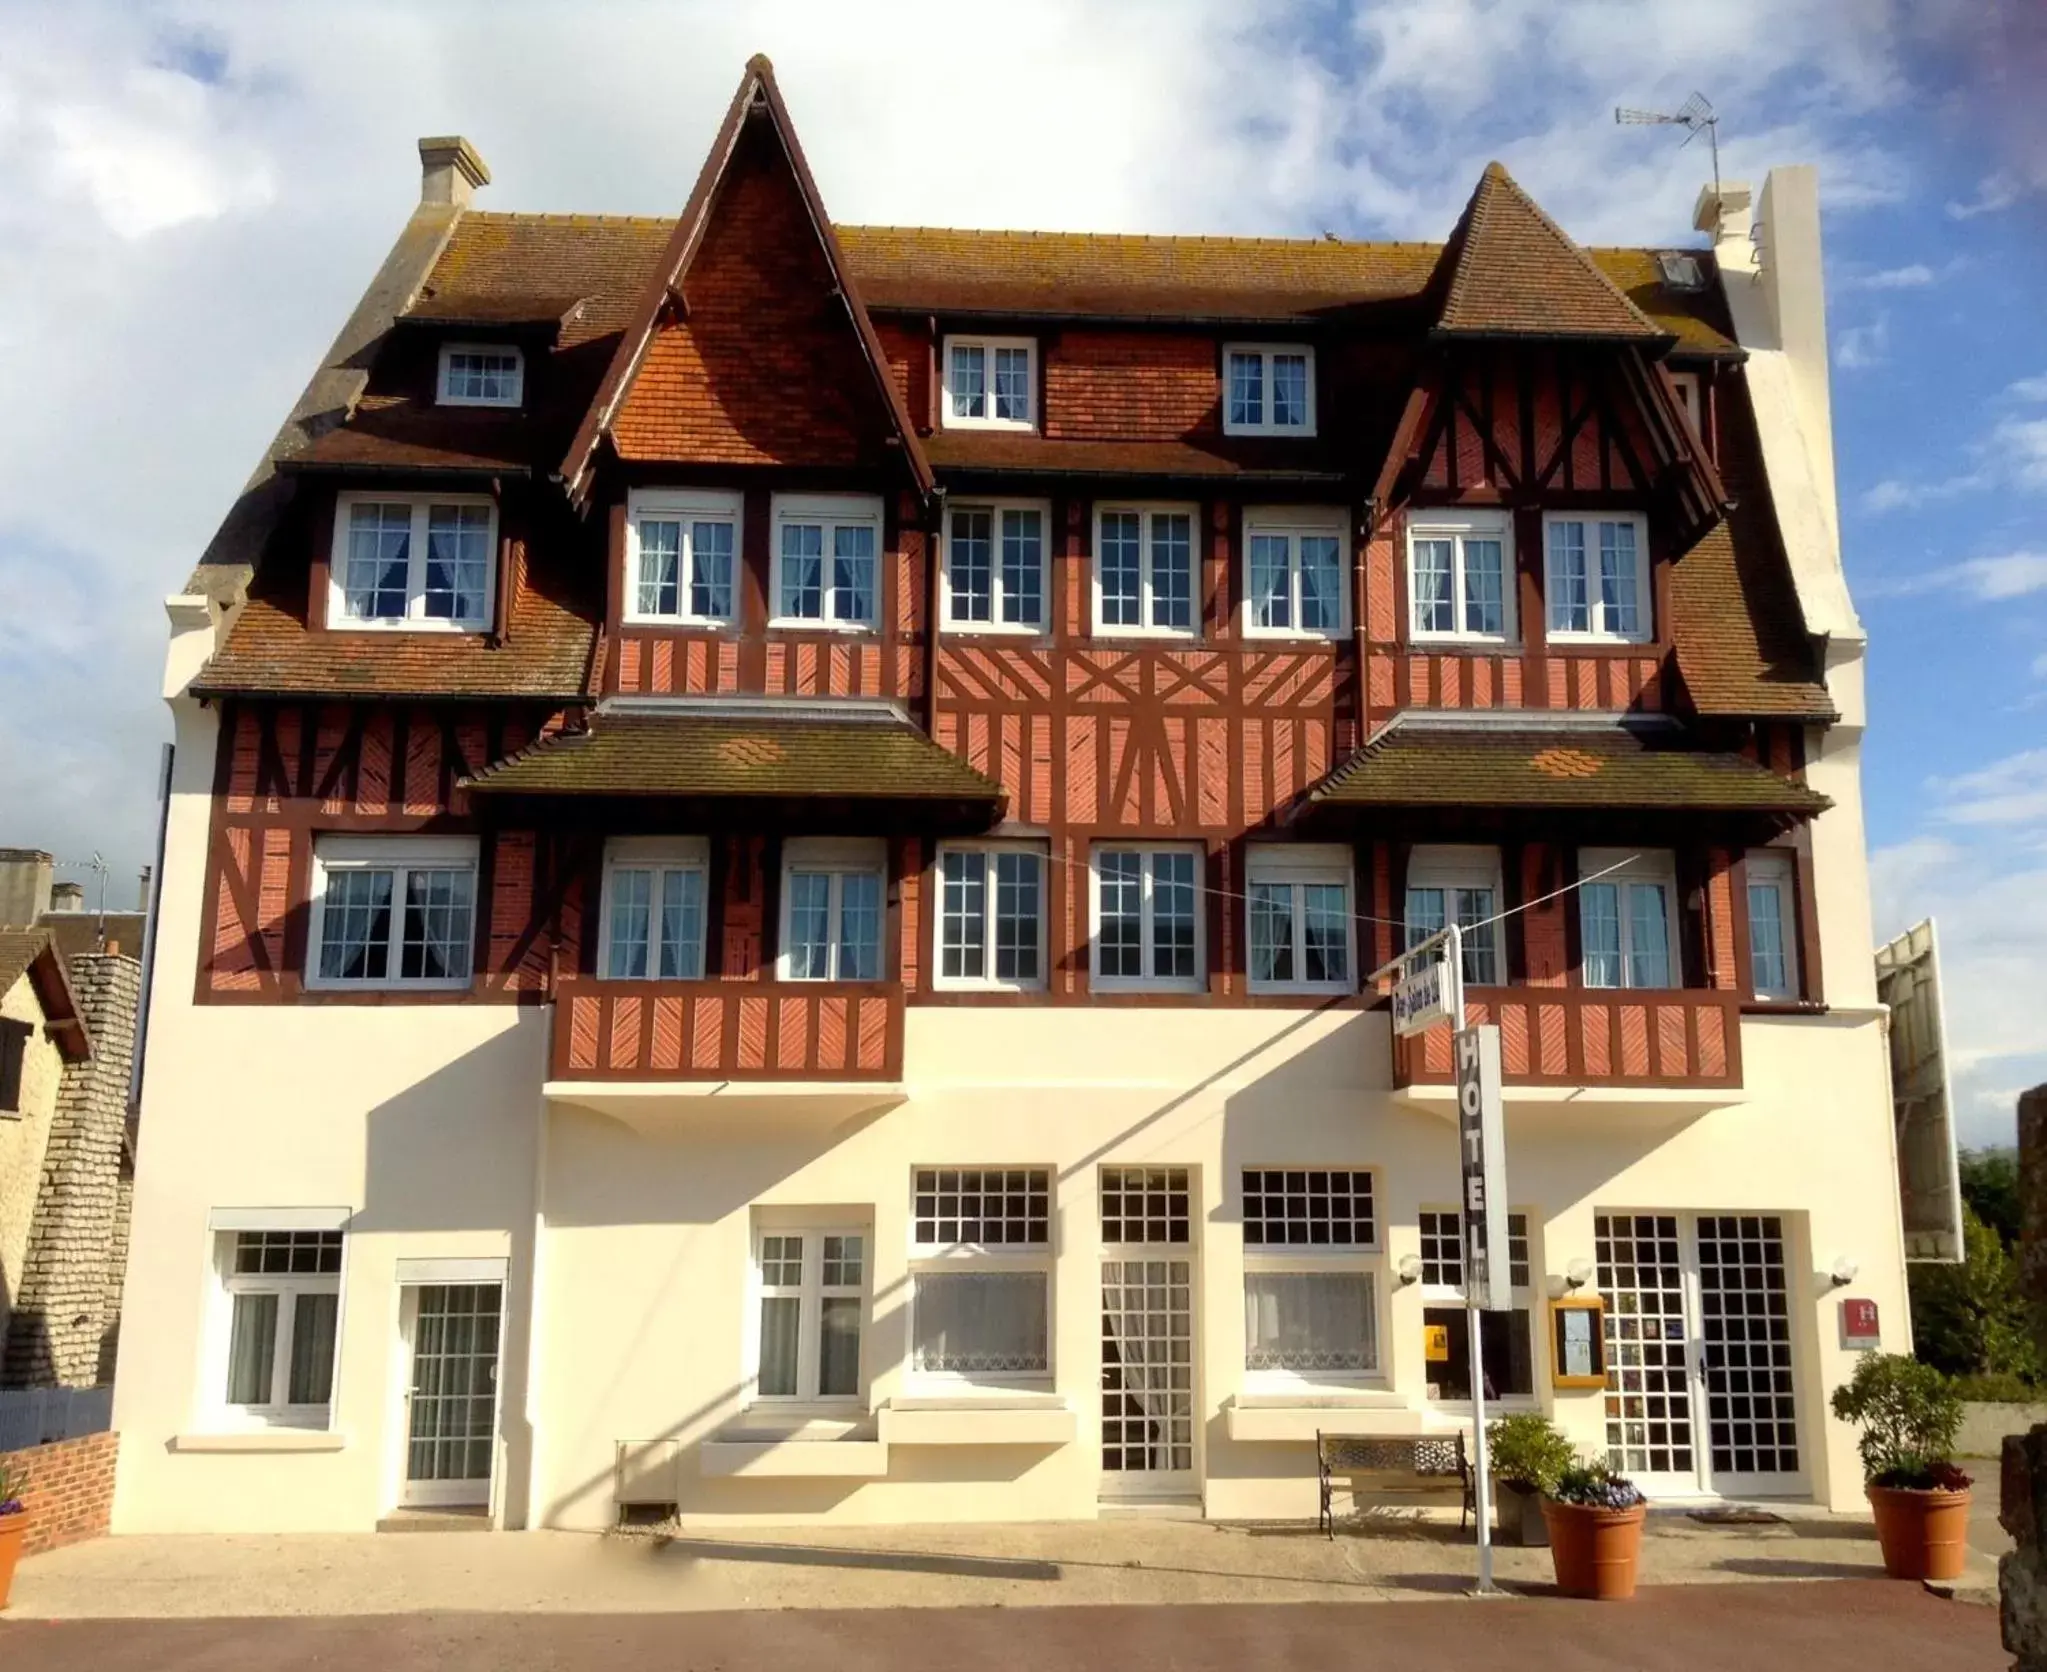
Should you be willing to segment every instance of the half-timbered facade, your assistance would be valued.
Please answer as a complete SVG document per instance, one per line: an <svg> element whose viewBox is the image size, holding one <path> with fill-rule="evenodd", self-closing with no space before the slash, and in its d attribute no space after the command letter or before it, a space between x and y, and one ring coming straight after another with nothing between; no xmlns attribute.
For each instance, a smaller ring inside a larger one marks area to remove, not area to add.
<svg viewBox="0 0 2047 1672"><path fill-rule="evenodd" d="M1830 1274L1853 1269L1903 1342L1902 1265L1859 812L1860 630L1840 576L1811 174L1773 174L1754 241L1747 187L1703 195L1698 249L1581 249L1495 164L1441 246L838 227L827 217L766 60L754 60L678 220L485 213L470 204L488 174L465 141L422 140L423 202L180 598L165 688L178 724L119 1410L124 1527L365 1527L414 1507L470 1505L505 1526L608 1526L622 1519L1023 1519L1181 1500L1217 1517L1310 1514L1317 1429L1429 1436L1469 1422L1457 1208L1447 1029L1396 1041L1378 968L1449 920L1465 924L1467 1003L1504 1039L1515 1295L1482 1334L1489 1398L1541 1410L1664 1496L1854 1499L1853 1451L1824 1408L1845 1367ZM1561 1361L1552 1302L1601 1300L1604 1379Z"/></svg>

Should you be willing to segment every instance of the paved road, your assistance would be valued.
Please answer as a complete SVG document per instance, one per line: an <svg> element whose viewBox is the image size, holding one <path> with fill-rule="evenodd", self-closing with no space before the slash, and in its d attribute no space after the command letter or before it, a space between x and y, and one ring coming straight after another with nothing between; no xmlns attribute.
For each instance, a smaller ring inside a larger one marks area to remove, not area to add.
<svg viewBox="0 0 2047 1672"><path fill-rule="evenodd" d="M1986 1672L2004 1666L1993 1609L1936 1599L1910 1583L1858 1581L1659 1587L1622 1606L1536 1598L1329 1605L818 1611L611 1615L428 1615L246 1620L111 1620L0 1624L0 1666L11 1672L275 1672L282 1667L338 1672L517 1667L520 1672L582 1672L643 1663L670 1672L751 1672L751 1668L816 1668L839 1672L1046 1672L1222 1672L1419 1665L1442 1669L1535 1666L1546 1672L1677 1672L1738 1663L1743 1672Z"/></svg>

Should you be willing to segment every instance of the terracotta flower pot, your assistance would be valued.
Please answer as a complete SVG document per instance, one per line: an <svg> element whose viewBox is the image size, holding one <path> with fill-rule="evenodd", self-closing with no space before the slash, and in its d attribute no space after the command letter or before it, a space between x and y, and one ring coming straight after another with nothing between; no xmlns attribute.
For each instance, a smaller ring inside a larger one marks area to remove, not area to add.
<svg viewBox="0 0 2047 1672"><path fill-rule="evenodd" d="M7 1606L13 1575L31 1519L27 1513L0 1514L0 1610Z"/></svg>
<svg viewBox="0 0 2047 1672"><path fill-rule="evenodd" d="M1562 1503L1545 1498L1541 1509L1549 1534L1557 1585L1564 1595L1602 1600L1624 1600L1634 1595L1646 1505L1639 1504L1627 1509L1611 1509Z"/></svg>
<svg viewBox="0 0 2047 1672"><path fill-rule="evenodd" d="M1962 1576L1966 1564L1970 1490L1889 1488L1870 1484L1865 1489L1874 1514L1886 1571L1891 1577L1915 1580L1952 1580Z"/></svg>

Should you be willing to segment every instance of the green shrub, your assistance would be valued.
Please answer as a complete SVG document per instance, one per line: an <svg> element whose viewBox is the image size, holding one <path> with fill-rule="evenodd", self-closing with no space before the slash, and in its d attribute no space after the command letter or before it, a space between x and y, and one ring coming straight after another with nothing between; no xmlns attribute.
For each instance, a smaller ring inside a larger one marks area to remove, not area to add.
<svg viewBox="0 0 2047 1672"><path fill-rule="evenodd" d="M1609 1509L1627 1509L1643 1503L1645 1498L1632 1481L1615 1473L1603 1462L1574 1463L1561 1472L1554 1487L1548 1495L1557 1502L1585 1507Z"/></svg>
<svg viewBox="0 0 2047 1672"><path fill-rule="evenodd" d="M1561 1473L1572 1467L1576 1459L1572 1444L1546 1417L1534 1412L1509 1414L1488 1424L1487 1434L1492 1473L1499 1483L1534 1492L1552 1492Z"/></svg>
<svg viewBox="0 0 2047 1672"><path fill-rule="evenodd" d="M1950 1483L1957 1474L1950 1460L1962 1417L1962 1401L1950 1380L1928 1364L1901 1354L1874 1353L1861 1358L1850 1382L1834 1391L1831 1401L1833 1415L1860 1428L1858 1446L1866 1478L1873 1485L1892 1487L1924 1487Z"/></svg>
<svg viewBox="0 0 2047 1672"><path fill-rule="evenodd" d="M1964 1259L1958 1264L1914 1263L1907 1268L1917 1357L1950 1375L2006 1375L2032 1383L2042 1380L2043 1363L2019 1283L2016 1265L1996 1232L1967 1204L1963 1205Z"/></svg>
<svg viewBox="0 0 2047 1672"><path fill-rule="evenodd" d="M2036 1403L2047 1401L2047 1389L2008 1372L1988 1372L1979 1374L1950 1377L1950 1382L1959 1398L1967 1402L1998 1403Z"/></svg>

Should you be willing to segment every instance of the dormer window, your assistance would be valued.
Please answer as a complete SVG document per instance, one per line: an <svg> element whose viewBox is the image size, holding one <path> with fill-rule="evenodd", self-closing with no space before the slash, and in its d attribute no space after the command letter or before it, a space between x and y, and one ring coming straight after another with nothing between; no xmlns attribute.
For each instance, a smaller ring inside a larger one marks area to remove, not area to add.
<svg viewBox="0 0 2047 1672"><path fill-rule="evenodd" d="M945 338L943 387L945 423L950 428L989 428L1028 430L1036 428L1036 342L1030 338L954 337Z"/></svg>
<svg viewBox="0 0 2047 1672"><path fill-rule="evenodd" d="M329 628L482 631L492 622L498 521L494 502L486 496L450 494L410 495L352 492L338 495L327 616Z"/></svg>
<svg viewBox="0 0 2047 1672"><path fill-rule="evenodd" d="M1310 436L1315 434L1315 386L1313 349L1302 345L1229 344L1224 348L1224 432L1231 435L1267 435Z"/></svg>
<svg viewBox="0 0 2047 1672"><path fill-rule="evenodd" d="M440 353L438 404L515 408L521 405L523 394L523 356L520 348L504 345L452 343L443 346Z"/></svg>

